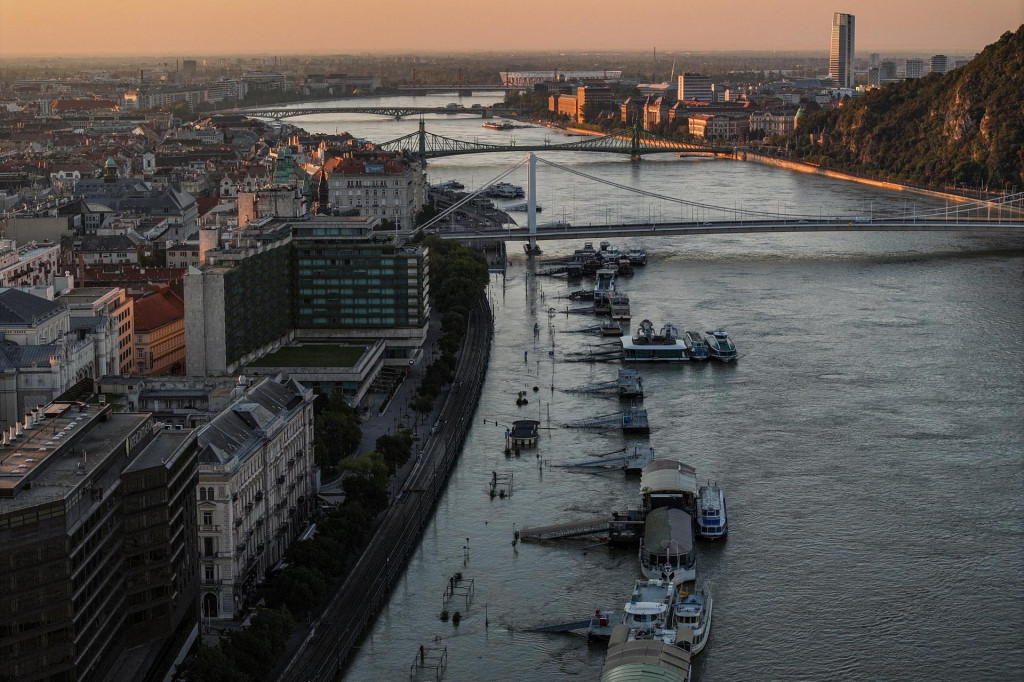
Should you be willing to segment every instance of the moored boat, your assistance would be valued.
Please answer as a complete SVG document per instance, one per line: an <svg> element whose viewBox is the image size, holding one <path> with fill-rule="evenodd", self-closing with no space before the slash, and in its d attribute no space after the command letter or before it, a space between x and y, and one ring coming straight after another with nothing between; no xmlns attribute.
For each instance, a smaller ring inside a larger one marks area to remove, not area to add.
<svg viewBox="0 0 1024 682"><path fill-rule="evenodd" d="M506 121L486 121L482 123L482 127L495 130L505 130L512 129L516 126L510 122Z"/></svg>
<svg viewBox="0 0 1024 682"><path fill-rule="evenodd" d="M625 293L621 292L613 293L609 298L610 317L616 321L627 325L631 320L630 299Z"/></svg>
<svg viewBox="0 0 1024 682"><path fill-rule="evenodd" d="M628 362L632 361L643 362L677 362L689 360L685 344L677 338L676 328L672 325L665 325L662 329L661 334L655 334L653 324L648 320L643 320L639 326L635 337L623 336L621 340L623 352L623 359Z"/></svg>
<svg viewBox="0 0 1024 682"><path fill-rule="evenodd" d="M676 629L687 628L692 630L692 641L690 645L690 654L695 655L705 647L710 634L713 604L709 582L705 582L704 586L693 592L688 592L680 586L679 591L671 609L670 627Z"/></svg>
<svg viewBox="0 0 1024 682"><path fill-rule="evenodd" d="M665 507L680 509L686 511L695 511L697 497L699 492L695 469L687 464L671 459L656 459L643 468L641 479L642 501L645 509Z"/></svg>
<svg viewBox="0 0 1024 682"><path fill-rule="evenodd" d="M615 291L615 271L610 269L603 268L598 270L595 277L594 292L594 309L596 314L610 314L610 300Z"/></svg>
<svg viewBox="0 0 1024 682"><path fill-rule="evenodd" d="M465 188L464 184L456 180L452 179L432 186L433 189L442 190L461 190Z"/></svg>
<svg viewBox="0 0 1024 682"><path fill-rule="evenodd" d="M631 264L635 266L641 266L646 265L647 259L647 251L641 248L633 247L634 248L629 248L625 254L628 258Z"/></svg>
<svg viewBox="0 0 1024 682"><path fill-rule="evenodd" d="M621 336L622 332L622 328L619 322L609 319L602 323L599 329L602 336Z"/></svg>
<svg viewBox="0 0 1024 682"><path fill-rule="evenodd" d="M678 509L662 507L651 510L647 516L639 553L642 574L649 579L661 579L676 584L696 580L696 559L691 516L685 512Z"/></svg>
<svg viewBox="0 0 1024 682"><path fill-rule="evenodd" d="M632 400L637 399L642 400L644 396L642 378L637 370L633 369L619 369L617 379L617 389L619 398Z"/></svg>
<svg viewBox="0 0 1024 682"><path fill-rule="evenodd" d="M709 359L708 347L703 337L699 332L693 331L685 331L682 338L686 347L689 358L694 361L703 361Z"/></svg>
<svg viewBox="0 0 1024 682"><path fill-rule="evenodd" d="M725 331L719 330L715 331L706 331L704 336L708 346L709 354L711 358L725 362L729 362L737 358L737 351L736 347Z"/></svg>
<svg viewBox="0 0 1024 682"><path fill-rule="evenodd" d="M700 487L698 499L697 530L698 535L705 538L713 539L726 536L728 531L725 499L724 494L718 486L709 484Z"/></svg>
<svg viewBox="0 0 1024 682"><path fill-rule="evenodd" d="M500 198L508 198L512 199L525 197L525 193L522 187L504 182L499 182L489 186L483 190L482 194L487 197Z"/></svg>

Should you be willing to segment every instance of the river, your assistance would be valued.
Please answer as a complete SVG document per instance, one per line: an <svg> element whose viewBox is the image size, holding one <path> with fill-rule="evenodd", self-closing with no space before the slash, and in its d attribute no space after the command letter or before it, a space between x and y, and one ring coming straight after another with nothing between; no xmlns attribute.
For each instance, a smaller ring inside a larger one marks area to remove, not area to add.
<svg viewBox="0 0 1024 682"><path fill-rule="evenodd" d="M694 680L953 679L1019 680L1024 672L1024 438L1024 266L1024 236L945 233L855 233L646 238L651 263L621 284L631 297L634 323L645 318L687 329L726 328L741 351L738 363L642 367L655 454L695 465L699 479L717 480L729 500L730 539L698 545L698 579L713 585L715 608L710 643L696 659ZM488 292L495 314L495 342L476 422L424 539L345 675L349 681L406 679L420 644L448 647L447 680L598 680L604 652L578 636L529 633L529 626L584 618L596 608L621 607L638 573L635 551L585 547L584 543L512 546L513 526L555 523L637 505L639 483L618 473L577 473L549 465L617 449L630 441L618 433L559 428L570 419L614 412L619 403L562 390L613 378L616 365L571 363L569 354L602 341L573 331L595 323L592 315L547 314L572 287L559 279L531 278L520 255L503 278L495 276ZM702 203L791 213L860 215L941 208L943 202L733 161L694 161L658 154L638 164L601 154L540 155L608 180ZM699 219L696 210L591 183L541 163L537 173L544 220L564 219L575 224L620 219ZM313 132L344 130L381 143L415 130L417 121L323 114L291 121ZM523 155L483 154L430 161L430 182L457 178L472 187L490 181ZM427 118L427 131L455 138L534 140L559 134L539 128L500 132L480 128L480 118L439 116ZM508 460L503 454L505 425L518 417L540 418L545 426L537 452ZM459 628L438 619L447 578L457 570L475 582L472 603L448 605L463 615ZM513 474L513 496L490 499L485 491L493 471ZM444 105L455 97L442 94L387 102ZM578 243L543 242L546 257L569 253ZM531 404L517 409L516 393L526 389ZM507 181L526 184L524 167Z"/></svg>

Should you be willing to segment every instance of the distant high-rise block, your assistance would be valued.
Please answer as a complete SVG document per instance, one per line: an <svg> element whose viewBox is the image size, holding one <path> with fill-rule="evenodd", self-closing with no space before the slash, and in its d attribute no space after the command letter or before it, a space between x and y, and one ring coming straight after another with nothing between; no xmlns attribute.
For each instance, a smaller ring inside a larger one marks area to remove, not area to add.
<svg viewBox="0 0 1024 682"><path fill-rule="evenodd" d="M831 79L841 88L854 88L854 74L853 63L855 52L855 15L836 12L833 16L830 53L830 65L829 74Z"/></svg>
<svg viewBox="0 0 1024 682"><path fill-rule="evenodd" d="M880 57L879 53L871 53L870 58L870 66L880 66Z"/></svg>
<svg viewBox="0 0 1024 682"><path fill-rule="evenodd" d="M708 76L692 73L685 73L678 76L678 99L682 101L692 101L713 102L713 93L711 80Z"/></svg>
<svg viewBox="0 0 1024 682"><path fill-rule="evenodd" d="M924 74L924 62L920 59L907 59L905 72L906 78L921 78Z"/></svg>
<svg viewBox="0 0 1024 682"><path fill-rule="evenodd" d="M880 71L880 80L882 83L890 81L896 80L896 65L894 61L886 60L881 62L879 69Z"/></svg>
<svg viewBox="0 0 1024 682"><path fill-rule="evenodd" d="M956 59L954 63L953 68L960 68L967 65L970 60L963 58L959 58L961 59Z"/></svg>
<svg viewBox="0 0 1024 682"><path fill-rule="evenodd" d="M949 60L947 56L939 54L931 57L930 64L930 71L933 73L945 74L949 69Z"/></svg>

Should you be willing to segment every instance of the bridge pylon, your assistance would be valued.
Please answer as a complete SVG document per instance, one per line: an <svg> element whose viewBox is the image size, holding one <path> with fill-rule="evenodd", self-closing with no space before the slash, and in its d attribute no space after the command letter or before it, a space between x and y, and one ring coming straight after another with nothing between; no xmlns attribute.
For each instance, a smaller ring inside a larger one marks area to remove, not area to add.
<svg viewBox="0 0 1024 682"><path fill-rule="evenodd" d="M637 162L642 160L641 151L641 126L638 118L634 123L632 131L631 139L630 160Z"/></svg>
<svg viewBox="0 0 1024 682"><path fill-rule="evenodd" d="M527 251L528 256L532 260L535 255L540 253L537 243L537 213L536 209L537 205L536 184L536 155L531 151L528 155L528 185L527 208L527 217L529 236L529 245Z"/></svg>
<svg viewBox="0 0 1024 682"><path fill-rule="evenodd" d="M425 120L421 117L419 121L418 136L418 151L421 163L425 163L426 159L426 141Z"/></svg>

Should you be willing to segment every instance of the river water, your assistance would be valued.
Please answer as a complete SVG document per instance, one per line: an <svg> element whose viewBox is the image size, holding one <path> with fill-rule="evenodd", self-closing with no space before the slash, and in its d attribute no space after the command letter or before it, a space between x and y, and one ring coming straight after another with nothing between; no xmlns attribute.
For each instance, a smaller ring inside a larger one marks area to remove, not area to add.
<svg viewBox="0 0 1024 682"><path fill-rule="evenodd" d="M694 680L882 680L1021 679L1024 674L1024 361L1024 236L941 233L858 233L647 238L650 263L621 284L631 297L633 317L687 329L726 328L741 351L738 363L642 366L654 453L695 465L699 479L717 480L729 499L729 540L698 545L698 580L712 582L715 604L711 641L696 659ZM570 286L560 279L532 278L521 255L489 288L497 332L481 403L458 466L417 551L344 677L349 681L406 679L420 645L448 647L446 680L598 680L605 651L574 635L529 633L530 626L583 619L597 608L621 607L639 573L635 550L607 550L578 542L512 547L513 526L552 524L637 505L640 483L619 473L577 473L551 465L618 449L630 441L618 433L560 428L567 420L615 412L618 402L563 390L614 378L616 365L572 363L571 355L603 341L574 331L595 323L593 316L562 313ZM611 155L564 153L540 155L613 182L704 203L811 215L942 209L943 202L738 162L681 160L668 153L635 164ZM565 219L575 224L620 219L701 219L696 210L591 183L542 164L537 171L544 220ZM430 161L430 182L459 178L469 187L489 182L523 155L483 154ZM324 114L292 120L310 131L345 130L381 143L412 131L417 122ZM479 118L438 116L427 118L427 130L458 139L552 139L559 134L540 128L500 132L481 129ZM540 418L545 428L537 453L509 459L504 456L504 424L518 418ZM473 601L447 605L464 617L459 628L438 619L447 578L457 570L475 582ZM489 499L487 485L494 471L514 476L512 497ZM546 257L570 253L579 243L543 242ZM446 95L405 100L441 106L454 98ZM516 393L528 390L529 406L516 408ZM505 180L525 185L524 168Z"/></svg>

